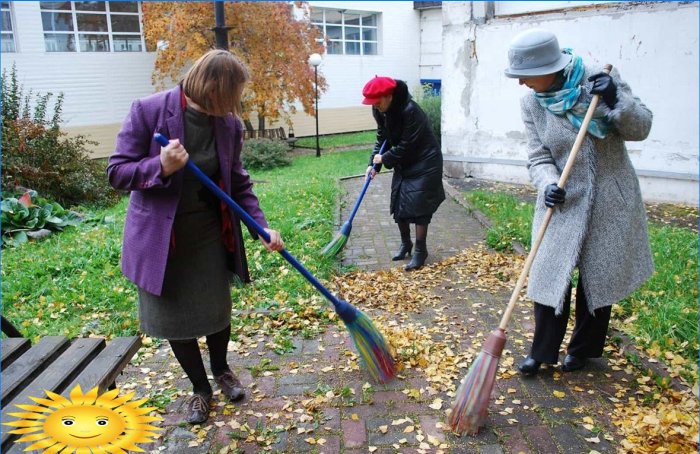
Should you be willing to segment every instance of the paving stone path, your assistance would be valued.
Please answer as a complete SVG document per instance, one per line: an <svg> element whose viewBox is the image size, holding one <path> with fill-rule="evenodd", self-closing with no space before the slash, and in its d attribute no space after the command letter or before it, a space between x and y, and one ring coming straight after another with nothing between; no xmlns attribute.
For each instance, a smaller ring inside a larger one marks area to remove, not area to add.
<svg viewBox="0 0 700 454"><path fill-rule="evenodd" d="M246 399L237 405L229 404L216 392L214 412L205 426L193 428L182 422L181 408L187 396L177 394L164 415L162 438L147 447L151 452L190 453L264 452L265 441L278 424L295 427L278 433L267 449L275 452L362 453L426 452L465 453L614 453L620 440L609 416L613 409L613 401L626 398L624 387L632 386L636 378L629 368L616 366L610 359L593 360L585 371L564 375L559 367L544 368L538 376L525 379L515 372L497 380L486 424L478 435L457 437L444 429L445 412L453 399L444 393L416 398L401 391L431 386L414 368L403 371L401 378L385 385L372 384L371 393L364 392L369 377L361 371L339 368L352 348L342 327L333 326L316 339L294 338L294 352L279 356L264 347L265 337L253 339L245 356L232 351L228 360L248 390ZM425 283L427 290L442 300L439 309L428 307L411 315L411 321L429 327L439 319L452 321L457 347L480 350L480 344L497 323L510 295L505 291L496 292L456 286L447 281ZM391 174L382 173L373 181L355 221L342 261L369 270L383 270L403 264L389 259L399 244L398 231L387 211ZM458 200L459 194L453 189L434 217L428 234L429 265L483 242L485 229ZM146 396L164 386L190 389L166 342L137 364L128 367L125 388ZM515 364L528 352L533 325L529 303L518 307L509 327L508 343L500 364L503 371L515 370ZM302 403L327 390L342 391L342 396L320 405L314 418L302 417ZM341 222L347 216L362 183L361 177L341 180L346 193L341 205ZM429 407L437 396L445 402L439 411ZM244 436L253 428L258 439Z"/></svg>

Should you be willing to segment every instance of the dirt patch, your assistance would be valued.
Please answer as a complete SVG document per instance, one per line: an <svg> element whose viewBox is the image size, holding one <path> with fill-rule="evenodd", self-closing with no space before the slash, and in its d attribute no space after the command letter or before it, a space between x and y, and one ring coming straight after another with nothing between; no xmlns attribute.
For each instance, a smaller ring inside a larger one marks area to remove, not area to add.
<svg viewBox="0 0 700 454"><path fill-rule="evenodd" d="M649 221L659 225L666 225L688 229L698 234L699 211L697 207L680 204L660 203L647 203L645 205ZM528 184L523 184L507 183L490 180L471 178L448 178L447 181L454 187L462 191L472 191L476 190L496 192L505 192L510 193L522 201L533 202L536 198L536 192L533 186Z"/></svg>

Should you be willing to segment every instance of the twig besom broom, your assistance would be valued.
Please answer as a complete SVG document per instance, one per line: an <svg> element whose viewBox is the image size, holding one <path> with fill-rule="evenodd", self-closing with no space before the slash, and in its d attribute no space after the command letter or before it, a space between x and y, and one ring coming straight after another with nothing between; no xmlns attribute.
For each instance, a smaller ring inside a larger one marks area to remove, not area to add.
<svg viewBox="0 0 700 454"><path fill-rule="evenodd" d="M365 194L372 179L371 175L368 174L350 215L347 221L342 226L331 241L322 250L321 254L327 257L332 257L338 254L346 244L352 229L352 223ZM387 140L385 140L381 146L378 153L382 155L387 144ZM374 169L377 173L381 168L381 164L375 164Z"/></svg>
<svg viewBox="0 0 700 454"><path fill-rule="evenodd" d="M382 335L367 316L348 302L337 298L316 279L300 262L285 249L278 252L296 269L324 296L332 303L338 316L343 320L352 338L361 360L375 380L384 383L394 378L396 371L396 365L388 347ZM251 228L266 241L270 240L269 234L241 207L227 194L222 190L189 159L185 165L200 181L231 208L247 226ZM154 138L161 146L166 146L170 143L167 138L161 134L155 133Z"/></svg>
<svg viewBox="0 0 700 454"><path fill-rule="evenodd" d="M449 418L449 424L452 430L459 433L476 434L486 419L489 400L495 381L498 363L506 342L505 330L515 306L520 292L523 287L554 210L553 208L548 208L534 240L508 304L497 329L492 332L485 342L482 350L472 365L458 388ZM557 185L562 189L567 180L577 154L587 133L587 129L599 100L599 95L594 95L591 101ZM608 63L603 71L608 74L613 68Z"/></svg>

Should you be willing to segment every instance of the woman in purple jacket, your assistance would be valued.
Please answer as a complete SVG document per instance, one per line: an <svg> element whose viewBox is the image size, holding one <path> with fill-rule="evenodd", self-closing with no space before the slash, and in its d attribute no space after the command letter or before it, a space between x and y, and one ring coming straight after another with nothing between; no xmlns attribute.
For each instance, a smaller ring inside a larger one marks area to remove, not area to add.
<svg viewBox="0 0 700 454"><path fill-rule="evenodd" d="M249 280L239 219L190 173L183 168L189 158L215 181L271 235L270 244L262 241L268 250L277 251L284 247L278 231L270 230L252 188L251 179L243 167L240 156L243 140L243 131L238 117L243 87L249 76L246 67L227 50L211 50L196 61L179 85L172 89L134 101L117 137L115 153L110 157L107 171L110 183L115 189L131 191L124 231L122 258L122 272L138 286L140 328L147 335L168 339L174 353L193 385L193 395L186 404L186 420L194 425L207 419L212 391L196 339L205 335L209 350L211 370L215 381L230 400L238 400L244 397L244 388L229 367L226 357L230 336L231 298L230 285L235 273L243 283ZM156 131L171 139L168 146L162 148L152 139Z"/></svg>

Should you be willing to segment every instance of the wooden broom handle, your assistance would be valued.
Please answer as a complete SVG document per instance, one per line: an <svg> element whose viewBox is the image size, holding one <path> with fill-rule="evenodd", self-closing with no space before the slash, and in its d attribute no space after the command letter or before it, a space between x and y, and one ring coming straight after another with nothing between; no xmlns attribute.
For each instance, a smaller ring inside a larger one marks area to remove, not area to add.
<svg viewBox="0 0 700 454"><path fill-rule="evenodd" d="M522 289L551 218L554 211L554 207L549 207L546 212L526 260L501 321L498 329L505 330L513 311L519 295ZM595 94L592 98L589 106L561 175L557 184L560 188L564 188L579 150L587 133L587 129L599 101L599 95ZM612 65L606 64L603 71L608 75L612 69Z"/></svg>

